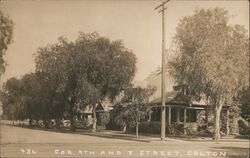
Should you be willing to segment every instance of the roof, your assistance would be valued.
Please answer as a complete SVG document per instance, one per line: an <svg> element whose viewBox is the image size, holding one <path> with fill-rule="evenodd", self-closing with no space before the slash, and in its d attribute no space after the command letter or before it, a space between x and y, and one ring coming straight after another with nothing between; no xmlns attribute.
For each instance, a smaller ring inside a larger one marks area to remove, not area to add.
<svg viewBox="0 0 250 158"><path fill-rule="evenodd" d="M183 94L181 91L170 91L172 92L167 92L165 96L166 96L165 99L166 102L165 103L166 105L177 106L182 106L193 107L197 107L204 108L208 106L212 106L210 104L206 104L205 100L206 99L202 97L199 101L191 100L191 97ZM152 101L153 104L161 104L161 97L158 98ZM223 108L227 108L230 106L226 105L223 105Z"/></svg>
<svg viewBox="0 0 250 158"><path fill-rule="evenodd" d="M172 92L167 92L166 94L165 101L166 101L165 103L169 105L181 105L188 106L192 105L203 106L203 107L208 105L206 104L205 103L202 99L199 101L192 101L190 97L186 95L185 95L180 91L170 91ZM153 104L161 104L161 97L158 98L152 101Z"/></svg>
<svg viewBox="0 0 250 158"><path fill-rule="evenodd" d="M104 111L104 109L103 105L99 103L96 108L96 110L100 110Z"/></svg>

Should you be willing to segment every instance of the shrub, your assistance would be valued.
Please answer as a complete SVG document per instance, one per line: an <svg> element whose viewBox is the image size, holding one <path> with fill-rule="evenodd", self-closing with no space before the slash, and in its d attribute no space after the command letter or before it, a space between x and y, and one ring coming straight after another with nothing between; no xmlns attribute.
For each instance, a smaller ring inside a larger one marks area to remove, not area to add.
<svg viewBox="0 0 250 158"><path fill-rule="evenodd" d="M242 135L249 135L250 137L250 125L249 127L248 122L243 119L242 119L238 121L239 127L239 133Z"/></svg>
<svg viewBox="0 0 250 158"><path fill-rule="evenodd" d="M113 121L111 121L106 125L106 129L113 130L118 130L118 131L122 130L125 125L125 122L122 127L122 125L118 125Z"/></svg>
<svg viewBox="0 0 250 158"><path fill-rule="evenodd" d="M98 113L97 116L97 123L98 125L103 126L107 125L110 121L110 113L109 112L106 112L102 113Z"/></svg>
<svg viewBox="0 0 250 158"><path fill-rule="evenodd" d="M160 122L141 122L139 125L139 133L146 133L159 134L161 130L161 126ZM130 131L135 131L135 128L131 128Z"/></svg>

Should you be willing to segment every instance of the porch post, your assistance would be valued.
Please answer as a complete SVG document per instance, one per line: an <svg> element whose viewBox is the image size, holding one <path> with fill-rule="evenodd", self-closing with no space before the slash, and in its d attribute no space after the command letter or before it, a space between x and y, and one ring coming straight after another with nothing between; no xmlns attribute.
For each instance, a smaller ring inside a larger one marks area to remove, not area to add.
<svg viewBox="0 0 250 158"><path fill-rule="evenodd" d="M226 135L229 135L230 132L229 127L229 109L227 109L226 112Z"/></svg>
<svg viewBox="0 0 250 158"><path fill-rule="evenodd" d="M171 106L169 106L168 109L168 125L171 125Z"/></svg>
<svg viewBox="0 0 250 158"><path fill-rule="evenodd" d="M148 122L152 121L151 120L152 115L151 117L152 114L152 107L150 107L149 117L147 121Z"/></svg>
<svg viewBox="0 0 250 158"><path fill-rule="evenodd" d="M186 114L187 110L188 109L184 108L184 126L186 123Z"/></svg>
<svg viewBox="0 0 250 158"><path fill-rule="evenodd" d="M176 110L177 114L176 112L177 118L177 120L176 121L178 125L180 122L180 114L179 116L180 109L178 107Z"/></svg>
<svg viewBox="0 0 250 158"><path fill-rule="evenodd" d="M187 110L188 109L184 108L184 123L183 121L184 128L184 132L185 136L187 133L186 128L185 130L186 124L186 116Z"/></svg>
<svg viewBox="0 0 250 158"><path fill-rule="evenodd" d="M205 110L205 119L206 125L208 128L208 107L206 107Z"/></svg>
<svg viewBox="0 0 250 158"><path fill-rule="evenodd" d="M149 115L148 122L152 121L151 120L151 116L152 118L151 114L152 116L151 112Z"/></svg>

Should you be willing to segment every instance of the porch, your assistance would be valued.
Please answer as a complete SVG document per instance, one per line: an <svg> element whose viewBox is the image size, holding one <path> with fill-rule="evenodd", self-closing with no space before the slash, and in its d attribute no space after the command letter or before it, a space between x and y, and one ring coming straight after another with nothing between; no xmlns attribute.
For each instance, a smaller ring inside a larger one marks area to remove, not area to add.
<svg viewBox="0 0 250 158"><path fill-rule="evenodd" d="M213 120L214 108L210 105L206 104L202 101L198 102L194 102L190 101L187 96L177 92L169 92L166 96L166 101L165 105L166 111L166 126L168 129L170 133L181 133L187 135L198 132L201 129L206 129L211 128L214 122ZM149 120L152 121L161 121L161 109L162 107L160 99L157 99L153 101L153 105L151 107L151 114ZM221 116L223 118L221 122L221 126L223 126L221 132L228 136L229 133L229 106L226 105L222 107ZM180 131L171 131L174 127L179 127Z"/></svg>

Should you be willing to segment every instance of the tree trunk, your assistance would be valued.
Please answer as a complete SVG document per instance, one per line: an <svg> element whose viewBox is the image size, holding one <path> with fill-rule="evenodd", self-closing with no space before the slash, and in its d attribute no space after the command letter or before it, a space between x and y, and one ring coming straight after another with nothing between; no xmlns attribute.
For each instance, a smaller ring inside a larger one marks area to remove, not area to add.
<svg viewBox="0 0 250 158"><path fill-rule="evenodd" d="M123 132L126 132L126 123L123 128Z"/></svg>
<svg viewBox="0 0 250 158"><path fill-rule="evenodd" d="M43 119L44 128L48 129L49 128L49 124L47 119Z"/></svg>
<svg viewBox="0 0 250 158"><path fill-rule="evenodd" d="M92 132L96 132L96 124L97 120L96 115L96 105L94 105L93 108L93 121Z"/></svg>
<svg viewBox="0 0 250 158"><path fill-rule="evenodd" d="M138 140L138 134L139 126L138 128L139 124L140 117L139 114L139 107L138 106L140 105L136 104L136 136ZM134 97L133 100L134 102Z"/></svg>
<svg viewBox="0 0 250 158"><path fill-rule="evenodd" d="M139 124L137 120L136 125L136 136L138 139L138 130L139 126L138 128Z"/></svg>
<svg viewBox="0 0 250 158"><path fill-rule="evenodd" d="M36 126L39 126L39 121L40 120L36 119Z"/></svg>
<svg viewBox="0 0 250 158"><path fill-rule="evenodd" d="M74 113L73 108L72 104L73 106L73 102L71 99L71 104L69 105L71 105L69 109L70 125L70 129L71 131L75 131L76 129L74 122Z"/></svg>
<svg viewBox="0 0 250 158"><path fill-rule="evenodd" d="M32 119L29 119L29 124L31 127L32 123Z"/></svg>
<svg viewBox="0 0 250 158"><path fill-rule="evenodd" d="M61 121L60 119L57 119L55 120L56 124L56 128L60 129L60 125Z"/></svg>
<svg viewBox="0 0 250 158"><path fill-rule="evenodd" d="M215 110L215 115L214 130L214 138L215 140L219 140L220 138L220 117L222 106L223 105L216 105Z"/></svg>
<svg viewBox="0 0 250 158"><path fill-rule="evenodd" d="M70 119L70 129L71 131L75 131L76 129L74 124L74 120L73 116L74 118L73 114L71 114Z"/></svg>
<svg viewBox="0 0 250 158"><path fill-rule="evenodd" d="M151 108L149 113L148 117L149 115L147 122L150 122L151 120L151 116L152 118L151 113L152 115Z"/></svg>

